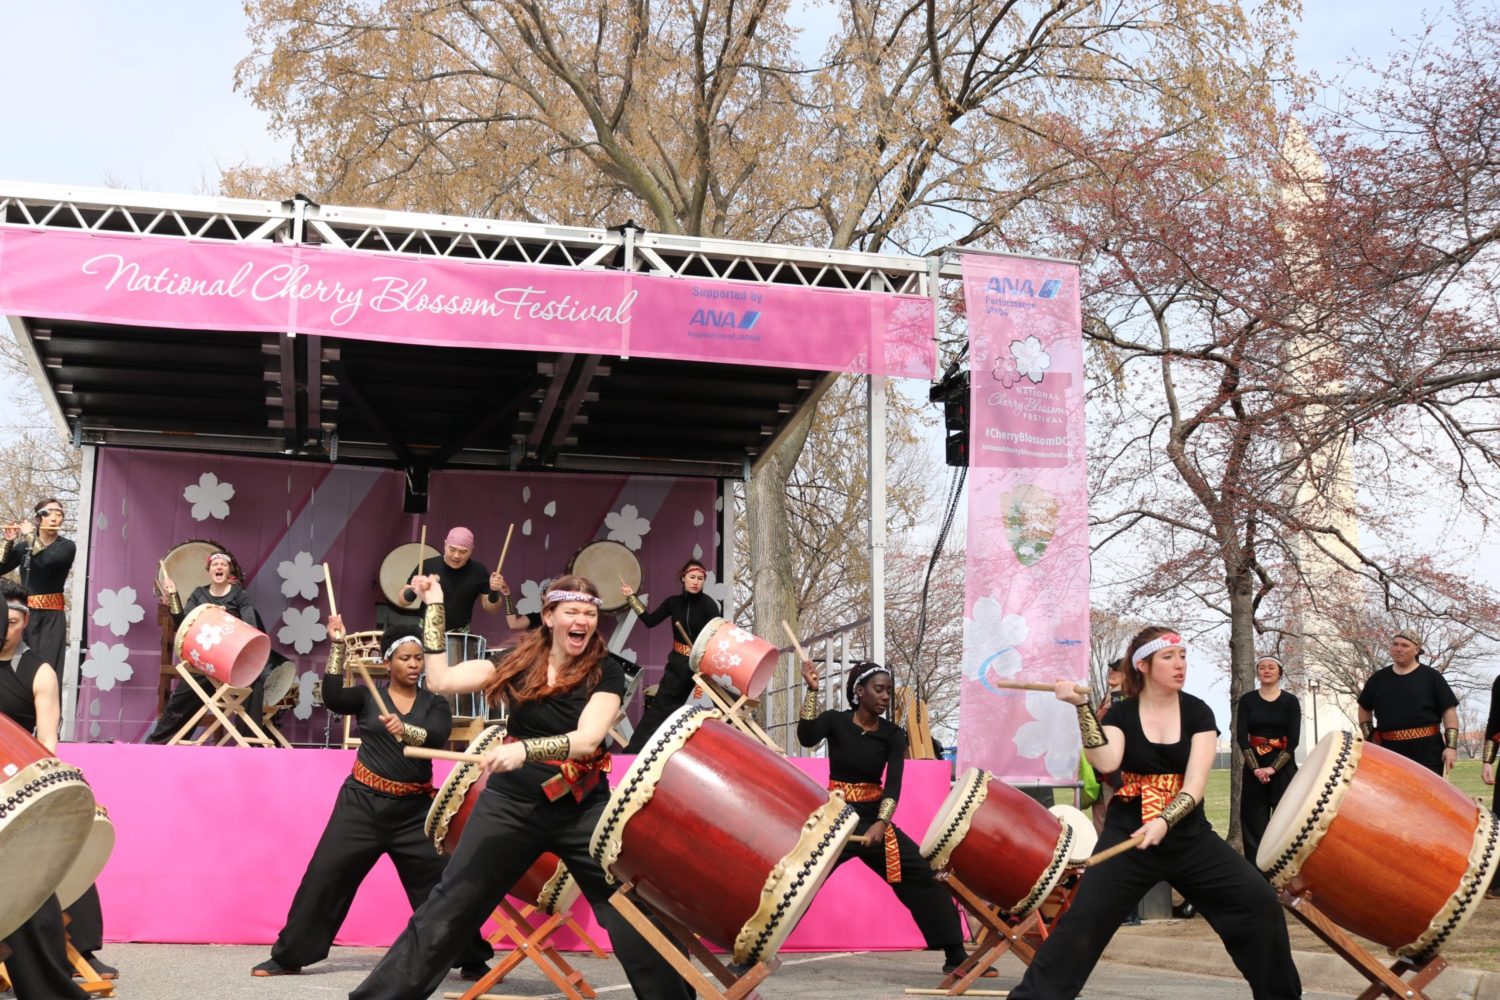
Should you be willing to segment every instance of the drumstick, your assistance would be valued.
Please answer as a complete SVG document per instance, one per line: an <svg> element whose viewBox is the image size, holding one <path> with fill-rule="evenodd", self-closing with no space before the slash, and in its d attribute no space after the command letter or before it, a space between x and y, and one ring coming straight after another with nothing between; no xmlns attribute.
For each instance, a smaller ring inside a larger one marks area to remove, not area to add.
<svg viewBox="0 0 1500 1000"><path fill-rule="evenodd" d="M324 572L326 589L330 612L330 616L337 616L336 600L329 567L326 561L322 564Z"/></svg>
<svg viewBox="0 0 1500 1000"><path fill-rule="evenodd" d="M495 573L501 572L508 550L515 524L511 522L508 528L504 543L497 563Z"/></svg>
<svg viewBox="0 0 1500 1000"><path fill-rule="evenodd" d="M799 658L804 661L808 661L809 659L798 638L787 622L783 619L781 622L786 633L790 639Z"/></svg>
<svg viewBox="0 0 1500 1000"><path fill-rule="evenodd" d="M482 763L484 759L482 755L422 747L407 746L402 749L405 757L428 760L440 760L464 763Z"/></svg>
<svg viewBox="0 0 1500 1000"><path fill-rule="evenodd" d="M685 644L689 646L693 645L692 639L688 635L680 622L674 622L675 625Z"/></svg>
<svg viewBox="0 0 1500 1000"><path fill-rule="evenodd" d="M426 527L423 523L420 533L419 550L417 555L418 561L414 576L421 575L423 567L426 544L425 540L426 536Z"/></svg>
<svg viewBox="0 0 1500 1000"><path fill-rule="evenodd" d="M993 679L988 682L995 687L1006 689L1046 692L1055 692L1055 685L1038 682L1028 682L998 679ZM1081 694L1092 694L1092 689L1086 686L1075 685L1074 690Z"/></svg>
<svg viewBox="0 0 1500 1000"><path fill-rule="evenodd" d="M387 715L392 714L381 695L373 680L362 661L355 661L355 667L361 677L369 688L379 710L379 715Z"/></svg>
<svg viewBox="0 0 1500 1000"><path fill-rule="evenodd" d="M1110 859L1137 847L1143 839L1145 835L1137 834L1129 839L1091 856L1083 863L1083 867L1089 868L1094 867Z"/></svg>

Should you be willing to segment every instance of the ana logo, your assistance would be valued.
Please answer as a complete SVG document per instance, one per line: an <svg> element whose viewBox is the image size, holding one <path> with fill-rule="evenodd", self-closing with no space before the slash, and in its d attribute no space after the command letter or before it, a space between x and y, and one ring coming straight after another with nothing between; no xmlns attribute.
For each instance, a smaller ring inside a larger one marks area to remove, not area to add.
<svg viewBox="0 0 1500 1000"><path fill-rule="evenodd" d="M987 292L1004 296L1022 296L1032 298L1050 299L1056 297L1062 289L1063 283L1061 279L1046 279L1039 288L1035 287L1030 279L1017 280L1009 277L991 277L986 286Z"/></svg>
<svg viewBox="0 0 1500 1000"><path fill-rule="evenodd" d="M709 327L719 329L727 329L732 328L744 330L753 329L762 314L758 311L747 311L741 314L733 310L696 309L688 323L692 326Z"/></svg>

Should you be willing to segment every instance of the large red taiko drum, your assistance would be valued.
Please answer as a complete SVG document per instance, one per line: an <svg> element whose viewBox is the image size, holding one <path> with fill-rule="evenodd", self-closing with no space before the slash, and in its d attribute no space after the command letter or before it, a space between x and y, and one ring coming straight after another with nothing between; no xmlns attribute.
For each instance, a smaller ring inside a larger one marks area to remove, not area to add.
<svg viewBox="0 0 1500 1000"><path fill-rule="evenodd" d="M779 654L775 646L725 618L714 618L704 627L691 647L689 663L692 669L736 694L755 699L764 691L773 676Z"/></svg>
<svg viewBox="0 0 1500 1000"><path fill-rule="evenodd" d="M1441 777L1415 762L1345 731L1328 734L1316 745L1288 787L1268 824L1255 860L1276 887L1310 895L1317 908L1346 930L1380 943L1399 955L1418 958L1434 954L1478 910L1497 861L1497 825L1491 813Z"/></svg>
<svg viewBox="0 0 1500 1000"><path fill-rule="evenodd" d="M425 822L424 830L440 854L452 854L460 841L464 827L484 787L482 768L472 763L458 763L438 790ZM544 852L508 893L548 914L570 911L581 891L566 867L556 855ZM505 727L496 725L488 727L470 742L466 749L467 753L482 754L504 739Z"/></svg>
<svg viewBox="0 0 1500 1000"><path fill-rule="evenodd" d="M734 963L750 964L771 958L793 929L845 846L858 821L852 809L772 750L723 723L721 713L685 705L666 720L623 775L593 835L590 850L612 880L630 883L643 902L732 954Z"/></svg>
<svg viewBox="0 0 1500 1000"><path fill-rule="evenodd" d="M206 603L196 607L187 614L178 628L174 642L174 654L177 660L218 681L237 687L248 687L254 682L267 663L271 646L269 636L235 617L220 606Z"/></svg>
<svg viewBox="0 0 1500 1000"><path fill-rule="evenodd" d="M1028 796L993 777L989 772L971 768L960 777L930 825L919 850L937 872L954 872L971 891L1012 917L1024 917L1041 904L1062 879L1071 863L1076 863L1075 835L1070 825Z"/></svg>
<svg viewBox="0 0 1500 1000"><path fill-rule="evenodd" d="M9 718L0 714L0 860L0 939L9 935L36 912L70 870L89 837L95 814L95 799L80 770L54 757L44 746Z"/></svg>

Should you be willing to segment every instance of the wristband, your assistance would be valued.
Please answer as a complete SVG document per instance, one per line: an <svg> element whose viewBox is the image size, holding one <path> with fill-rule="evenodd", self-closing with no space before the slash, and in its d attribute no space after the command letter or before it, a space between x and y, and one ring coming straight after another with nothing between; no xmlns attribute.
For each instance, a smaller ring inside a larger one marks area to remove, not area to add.
<svg viewBox="0 0 1500 1000"><path fill-rule="evenodd" d="M1292 756L1289 751L1283 750L1278 755L1273 762L1271 766L1274 771L1279 771L1293 760Z"/></svg>
<svg viewBox="0 0 1500 1000"><path fill-rule="evenodd" d="M486 595L487 599L493 604L501 602L503 595L497 589L491 588Z"/></svg>
<svg viewBox="0 0 1500 1000"><path fill-rule="evenodd" d="M422 641L424 653L438 654L446 652L446 621L445 606L441 603L425 605L422 621Z"/></svg>
<svg viewBox="0 0 1500 1000"><path fill-rule="evenodd" d="M1077 706L1078 723L1082 739L1082 744L1085 749L1092 749L1104 746L1107 742L1107 738L1097 717L1086 700L1083 704Z"/></svg>
<svg viewBox="0 0 1500 1000"><path fill-rule="evenodd" d="M638 596L631 594L626 599L628 605L638 616L642 616L646 614L648 609Z"/></svg>
<svg viewBox="0 0 1500 1000"><path fill-rule="evenodd" d="M180 593L175 591L168 597L168 605L169 613L175 616L179 616L183 614L183 605ZM3 561L3 556L0 556L0 561Z"/></svg>
<svg viewBox="0 0 1500 1000"><path fill-rule="evenodd" d="M883 798L880 802L877 815L879 820L883 822L889 823L894 813L897 804L895 800L890 798Z"/></svg>
<svg viewBox="0 0 1500 1000"><path fill-rule="evenodd" d="M507 616L514 616L516 613L511 599L511 595L507 593L502 595L504 605Z"/></svg>
<svg viewBox="0 0 1500 1000"><path fill-rule="evenodd" d="M1175 826L1194 811L1197 806L1197 802L1191 794L1185 791L1180 791L1161 812L1160 817L1166 822L1169 829Z"/></svg>
<svg viewBox="0 0 1500 1000"><path fill-rule="evenodd" d="M806 692L801 706L800 719L805 720L815 720L819 714L819 691L809 688Z"/></svg>
<svg viewBox="0 0 1500 1000"><path fill-rule="evenodd" d="M409 724L403 724L403 735L402 740L403 744L410 746L420 746L424 745L428 737L427 729Z"/></svg>
<svg viewBox="0 0 1500 1000"><path fill-rule="evenodd" d="M1483 763L1492 764L1496 761L1497 751L1500 751L1500 744L1493 739L1488 739L1485 743L1482 755Z"/></svg>
<svg viewBox="0 0 1500 1000"><path fill-rule="evenodd" d="M1373 721L1369 720L1359 722L1359 725L1362 737L1366 740L1370 740L1374 732L1374 728Z"/></svg>
<svg viewBox="0 0 1500 1000"><path fill-rule="evenodd" d="M325 675L340 676L343 672L346 650L346 640L337 640L332 644L325 670Z"/></svg>
<svg viewBox="0 0 1500 1000"><path fill-rule="evenodd" d="M1449 727L1444 729L1444 744L1446 749L1457 750L1458 744L1459 731L1457 728Z"/></svg>
<svg viewBox="0 0 1500 1000"><path fill-rule="evenodd" d="M568 759L571 748L569 736L564 735L529 738L522 741L528 762L550 762Z"/></svg>

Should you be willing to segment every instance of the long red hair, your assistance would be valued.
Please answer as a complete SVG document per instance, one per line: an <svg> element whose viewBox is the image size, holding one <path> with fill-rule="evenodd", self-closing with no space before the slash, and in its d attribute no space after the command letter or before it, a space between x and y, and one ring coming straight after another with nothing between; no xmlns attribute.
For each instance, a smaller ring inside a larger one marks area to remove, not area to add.
<svg viewBox="0 0 1500 1000"><path fill-rule="evenodd" d="M553 629L544 622L541 627L530 632L520 644L498 663L495 671L482 689L489 704L494 705L504 702L512 709L527 703L567 692L583 684L595 686L602 675L602 661L606 647L596 628L583 652L562 665L558 672L558 684L547 684L547 665L553 639ZM598 598L598 591L590 581L576 574L555 578L548 587L548 592L559 591L582 592ZM544 603L543 614L561 602Z"/></svg>

